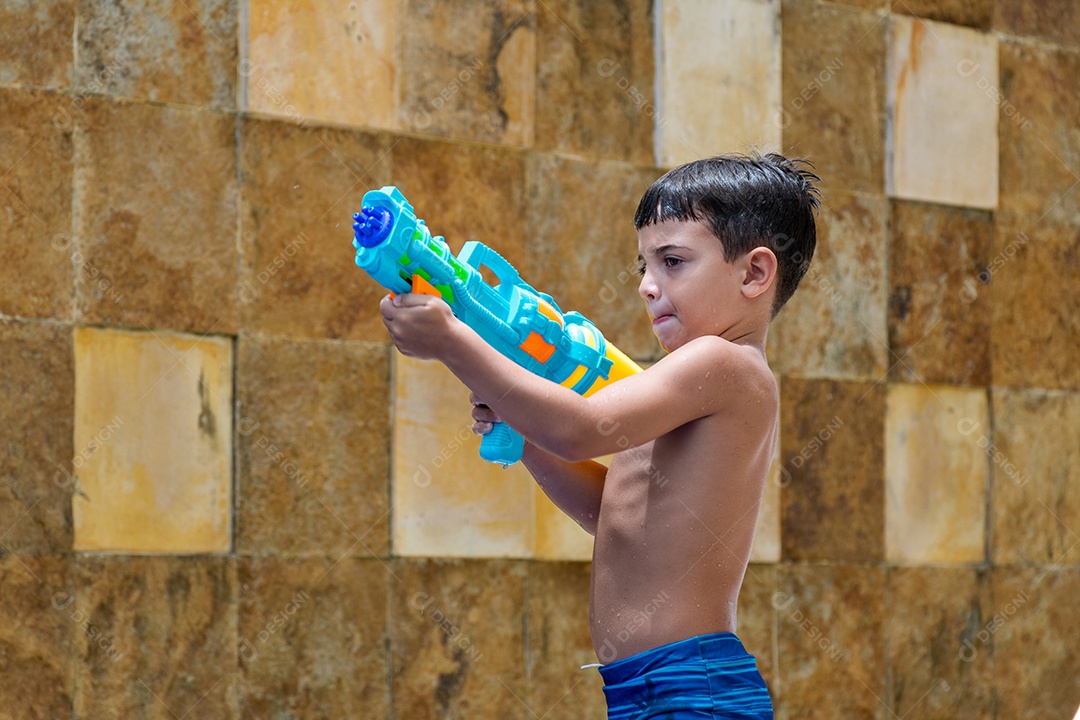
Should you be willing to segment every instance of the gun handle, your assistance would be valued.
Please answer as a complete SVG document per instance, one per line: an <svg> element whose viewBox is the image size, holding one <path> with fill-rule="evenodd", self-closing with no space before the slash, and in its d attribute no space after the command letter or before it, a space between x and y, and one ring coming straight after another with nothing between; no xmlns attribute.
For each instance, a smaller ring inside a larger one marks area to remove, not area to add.
<svg viewBox="0 0 1080 720"><path fill-rule="evenodd" d="M412 277L412 289L409 291L414 294L425 294L437 297L442 297L442 294L429 282L415 273ZM395 293L390 292L390 297L395 298Z"/></svg>
<svg viewBox="0 0 1080 720"><path fill-rule="evenodd" d="M491 432L482 437L480 449L480 455L486 461L503 465L504 467L518 462L522 456L524 441L523 437L504 422L495 423Z"/></svg>

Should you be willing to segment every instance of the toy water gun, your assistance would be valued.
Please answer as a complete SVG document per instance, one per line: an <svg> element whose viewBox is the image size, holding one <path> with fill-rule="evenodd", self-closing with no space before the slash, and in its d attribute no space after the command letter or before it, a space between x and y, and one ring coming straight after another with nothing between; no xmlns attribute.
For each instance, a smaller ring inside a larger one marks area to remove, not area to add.
<svg viewBox="0 0 1080 720"><path fill-rule="evenodd" d="M441 236L432 236L424 221L417 218L412 207L396 187L388 186L365 193L361 212L354 214L356 264L392 293L426 293L444 298L456 316L476 331L486 342L522 367L586 396L613 382L641 371L640 367L604 338L594 324L578 312L563 312L551 297L526 284L512 265L492 249L477 241L467 241L456 258ZM492 431L481 439L480 456L490 462L510 465L521 459L524 438L504 423L496 423ZM492 288L481 275L485 266L500 280L498 285Z"/></svg>

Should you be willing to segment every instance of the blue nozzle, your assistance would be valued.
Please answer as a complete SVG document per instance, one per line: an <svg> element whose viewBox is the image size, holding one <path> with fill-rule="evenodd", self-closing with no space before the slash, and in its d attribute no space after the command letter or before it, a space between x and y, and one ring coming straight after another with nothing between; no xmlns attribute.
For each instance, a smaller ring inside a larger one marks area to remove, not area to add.
<svg viewBox="0 0 1080 720"><path fill-rule="evenodd" d="M390 235L393 224L393 217L390 211L385 208L376 206L363 206L361 212L354 214L354 222L353 227L355 232L354 247L372 248L382 244Z"/></svg>

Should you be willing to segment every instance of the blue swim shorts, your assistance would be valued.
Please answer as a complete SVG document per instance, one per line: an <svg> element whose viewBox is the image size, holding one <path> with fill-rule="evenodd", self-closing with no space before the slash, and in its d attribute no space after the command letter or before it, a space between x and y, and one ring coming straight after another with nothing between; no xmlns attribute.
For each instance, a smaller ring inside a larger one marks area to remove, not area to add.
<svg viewBox="0 0 1080 720"><path fill-rule="evenodd" d="M738 637L729 631L698 636L662 646L601 666L599 670L604 680L609 720L687 720L705 718L720 718L734 720L773 720L773 709L766 685L757 668L755 658L746 651Z"/></svg>

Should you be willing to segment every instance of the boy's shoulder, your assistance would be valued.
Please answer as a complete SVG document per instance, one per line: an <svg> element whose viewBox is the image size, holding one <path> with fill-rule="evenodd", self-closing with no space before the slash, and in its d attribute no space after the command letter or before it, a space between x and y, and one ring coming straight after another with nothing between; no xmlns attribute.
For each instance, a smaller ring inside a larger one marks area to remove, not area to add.
<svg viewBox="0 0 1080 720"><path fill-rule="evenodd" d="M675 366L671 369L685 372L689 377L718 381L709 386L723 386L725 390L730 391L732 382L738 383L741 391L767 391L776 392L776 380L764 354L754 346L735 343L718 336L707 335L693 339L661 360Z"/></svg>

